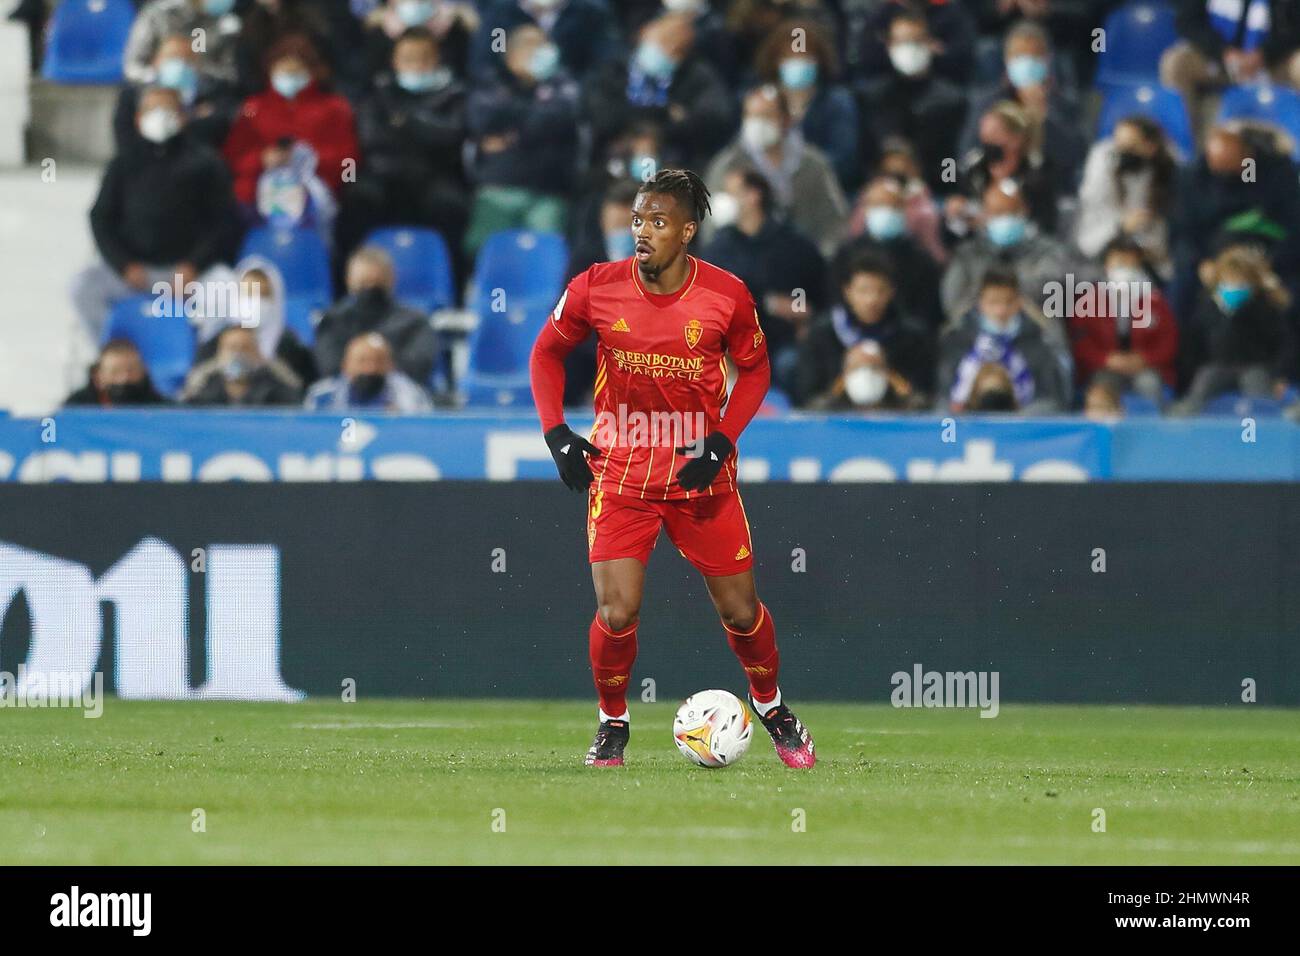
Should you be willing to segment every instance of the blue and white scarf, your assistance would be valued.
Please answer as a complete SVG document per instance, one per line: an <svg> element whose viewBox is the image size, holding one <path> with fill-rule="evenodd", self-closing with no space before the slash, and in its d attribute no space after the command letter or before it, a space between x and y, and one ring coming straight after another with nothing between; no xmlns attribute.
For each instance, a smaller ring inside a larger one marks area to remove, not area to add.
<svg viewBox="0 0 1300 956"><path fill-rule="evenodd" d="M959 363L950 395L952 402L964 405L968 400L978 371L985 364L992 363L1000 365L1006 369L1011 380L1018 406L1023 407L1033 400L1035 393L1035 383L1029 365L1014 343L1019 331L1019 323L1002 335L983 330L978 333L971 348Z"/></svg>

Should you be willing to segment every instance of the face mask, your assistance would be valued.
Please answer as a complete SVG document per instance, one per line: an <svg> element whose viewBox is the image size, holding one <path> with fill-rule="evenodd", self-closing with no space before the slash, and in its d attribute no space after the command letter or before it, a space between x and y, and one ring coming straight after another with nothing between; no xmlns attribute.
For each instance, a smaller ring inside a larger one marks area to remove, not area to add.
<svg viewBox="0 0 1300 956"><path fill-rule="evenodd" d="M357 304L364 309L375 311L383 309L389 304L389 293L382 287L375 286L361 289L352 294Z"/></svg>
<svg viewBox="0 0 1300 956"><path fill-rule="evenodd" d="M434 4L428 0L404 0L396 5L395 11L398 19L404 26L411 27L422 25L428 22L434 14Z"/></svg>
<svg viewBox="0 0 1300 956"><path fill-rule="evenodd" d="M873 239L884 241L889 241L902 235L905 231L906 226L904 212L892 206L870 206L866 212L866 229Z"/></svg>
<svg viewBox="0 0 1300 956"><path fill-rule="evenodd" d="M160 144L169 140L181 130L181 120L179 114L173 110L162 107L157 107L149 110L140 117L139 124L139 131L142 137L151 143Z"/></svg>
<svg viewBox="0 0 1300 956"><path fill-rule="evenodd" d="M1140 268L1132 267L1115 267L1106 271L1107 282L1126 285L1146 281L1146 275Z"/></svg>
<svg viewBox="0 0 1300 956"><path fill-rule="evenodd" d="M381 394L386 384L386 375L372 373L359 375L352 378L350 382L350 391L354 400L364 403L372 401Z"/></svg>
<svg viewBox="0 0 1300 956"><path fill-rule="evenodd" d="M271 84L274 90L284 98L292 100L309 85L311 81L308 74L295 72L279 72L272 75Z"/></svg>
<svg viewBox="0 0 1300 956"><path fill-rule="evenodd" d="M985 390L973 397L969 406L972 411L1001 412L1015 411L1017 408L1014 394L1008 390L999 388Z"/></svg>
<svg viewBox="0 0 1300 956"><path fill-rule="evenodd" d="M699 8L699 0L664 0L663 5L666 11L672 13L695 13Z"/></svg>
<svg viewBox="0 0 1300 956"><path fill-rule="evenodd" d="M988 220L985 226L986 233L990 241L996 245L1003 248L1014 246L1023 241L1027 228L1027 220L1021 216L1008 214L993 217Z"/></svg>
<svg viewBox="0 0 1300 956"><path fill-rule="evenodd" d="M120 383L107 386L103 391L111 405L122 405L139 404L147 400L150 394L148 387L144 381L129 383Z"/></svg>
<svg viewBox="0 0 1300 956"><path fill-rule="evenodd" d="M645 182L654 177L658 169L658 157L651 154L640 154L631 157L628 161L627 174L630 178Z"/></svg>
<svg viewBox="0 0 1300 956"><path fill-rule="evenodd" d="M738 218L739 212L739 202L730 192L723 192L711 197L711 217L717 227L724 228L734 224Z"/></svg>
<svg viewBox="0 0 1300 956"><path fill-rule="evenodd" d="M1123 173L1131 173L1139 171L1146 167L1150 161L1148 158L1135 153L1121 151L1116 153L1116 162L1118 170Z"/></svg>
<svg viewBox="0 0 1300 956"><path fill-rule="evenodd" d="M235 0L204 0L203 5L203 9L205 14L210 17L217 18L222 17L230 13L233 9L235 4Z"/></svg>
<svg viewBox="0 0 1300 956"><path fill-rule="evenodd" d="M197 72L188 61L178 58L169 58L160 63L157 70L157 81L161 86L182 91L192 90L197 84L198 76Z"/></svg>
<svg viewBox="0 0 1300 956"><path fill-rule="evenodd" d="M400 71L395 74L397 85L408 93L419 94L437 91L445 88L451 82L452 74L450 68L443 67L432 70L415 72L409 71Z"/></svg>
<svg viewBox="0 0 1300 956"><path fill-rule="evenodd" d="M844 378L844 384L847 395L855 405L868 406L877 404L884 396L888 387L888 377L874 366L860 366L847 373Z"/></svg>
<svg viewBox="0 0 1300 956"><path fill-rule="evenodd" d="M536 48L531 55L529 63L529 72L538 82L543 82L551 78L556 72L560 63L560 57L558 47L552 43L546 43Z"/></svg>
<svg viewBox="0 0 1300 956"><path fill-rule="evenodd" d="M1033 56L1021 55L1013 58L1007 62L1006 69L1008 78L1014 87L1018 89L1040 85L1048 78L1048 65L1045 59Z"/></svg>
<svg viewBox="0 0 1300 956"><path fill-rule="evenodd" d="M988 165L995 165L1001 162L1005 157L1005 150L1003 146L999 144L981 142L980 147L984 158L984 162Z"/></svg>
<svg viewBox="0 0 1300 956"><path fill-rule="evenodd" d="M635 252L635 240L629 229L605 234L604 241L607 261L614 262L630 257Z"/></svg>
<svg viewBox="0 0 1300 956"><path fill-rule="evenodd" d="M926 45L921 43L907 42L893 45L889 47L889 58L895 69L902 75L912 77L924 74L930 66L933 51Z"/></svg>
<svg viewBox="0 0 1300 956"><path fill-rule="evenodd" d="M979 316L979 324L981 332L1001 338L1015 338L1020 330L1020 317L1018 313L1012 317L1010 321L1004 325L999 324L995 319L981 312Z"/></svg>
<svg viewBox="0 0 1300 956"><path fill-rule="evenodd" d="M1216 286L1216 296L1226 312L1234 313L1251 298L1252 292L1251 287L1225 283L1221 283Z"/></svg>
<svg viewBox="0 0 1300 956"><path fill-rule="evenodd" d="M777 124L771 120L759 117L750 117L745 119L742 124L741 136L744 143L755 151L764 151L770 148L781 140L781 131Z"/></svg>
<svg viewBox="0 0 1300 956"><path fill-rule="evenodd" d="M221 366L224 377L231 381L241 381L248 377L252 370L252 366L245 357L237 355L226 360Z"/></svg>
<svg viewBox="0 0 1300 956"><path fill-rule="evenodd" d="M638 46L635 56L636 66L643 72L650 76L663 80L671 76L676 66L675 62L671 59L658 43L651 40L645 40Z"/></svg>
<svg viewBox="0 0 1300 956"><path fill-rule="evenodd" d="M812 87L816 82L818 75L818 66L815 60L803 58L792 58L781 61L779 68L779 74L782 85L793 90L800 90Z"/></svg>

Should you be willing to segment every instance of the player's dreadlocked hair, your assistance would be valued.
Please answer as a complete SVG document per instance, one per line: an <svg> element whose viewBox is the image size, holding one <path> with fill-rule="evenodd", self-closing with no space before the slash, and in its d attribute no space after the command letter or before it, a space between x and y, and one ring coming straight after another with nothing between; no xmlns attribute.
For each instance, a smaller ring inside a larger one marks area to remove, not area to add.
<svg viewBox="0 0 1300 956"><path fill-rule="evenodd" d="M702 178L690 170L678 168L663 168L641 186L639 192L665 194L673 196L684 209L691 210L695 221L700 224L711 211L709 198L710 193Z"/></svg>

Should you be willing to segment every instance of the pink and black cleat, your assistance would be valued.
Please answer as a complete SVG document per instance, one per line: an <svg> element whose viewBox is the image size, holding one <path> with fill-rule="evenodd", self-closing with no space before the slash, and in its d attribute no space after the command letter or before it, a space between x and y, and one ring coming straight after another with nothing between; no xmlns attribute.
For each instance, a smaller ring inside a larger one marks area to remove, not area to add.
<svg viewBox="0 0 1300 956"><path fill-rule="evenodd" d="M600 723L592 745L585 758L586 766L603 767L624 766L623 752L630 736L630 728L627 720L605 720Z"/></svg>
<svg viewBox="0 0 1300 956"><path fill-rule="evenodd" d="M750 697L748 702L772 738L777 755L787 767L804 769L814 767L816 760L813 739L805 727L784 703L774 706L761 704Z"/></svg>

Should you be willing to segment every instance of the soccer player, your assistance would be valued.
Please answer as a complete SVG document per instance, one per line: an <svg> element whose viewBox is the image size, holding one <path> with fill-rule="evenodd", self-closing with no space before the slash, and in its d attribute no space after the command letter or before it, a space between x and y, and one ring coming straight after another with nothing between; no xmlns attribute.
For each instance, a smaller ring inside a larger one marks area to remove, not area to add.
<svg viewBox="0 0 1300 956"><path fill-rule="evenodd" d="M740 279L687 253L709 207L709 192L698 175L682 169L664 169L640 187L631 210L634 256L593 266L571 281L533 347L530 363L532 390L546 440L565 486L588 493L587 534L597 610L589 629L590 658L599 704L599 726L585 763L592 766L621 766L630 731L626 695L637 650L637 627L647 562L663 525L677 550L702 573L730 645L748 676L750 704L771 736L780 759L789 767L811 767L815 762L813 739L783 700L778 684L779 658L772 615L757 595L752 569L752 543L736 480L736 442L766 394L771 373L752 295ZM563 419L564 356L594 331L599 343L594 395L596 422L589 439L574 433ZM729 353L740 372L728 402L724 353Z"/></svg>

